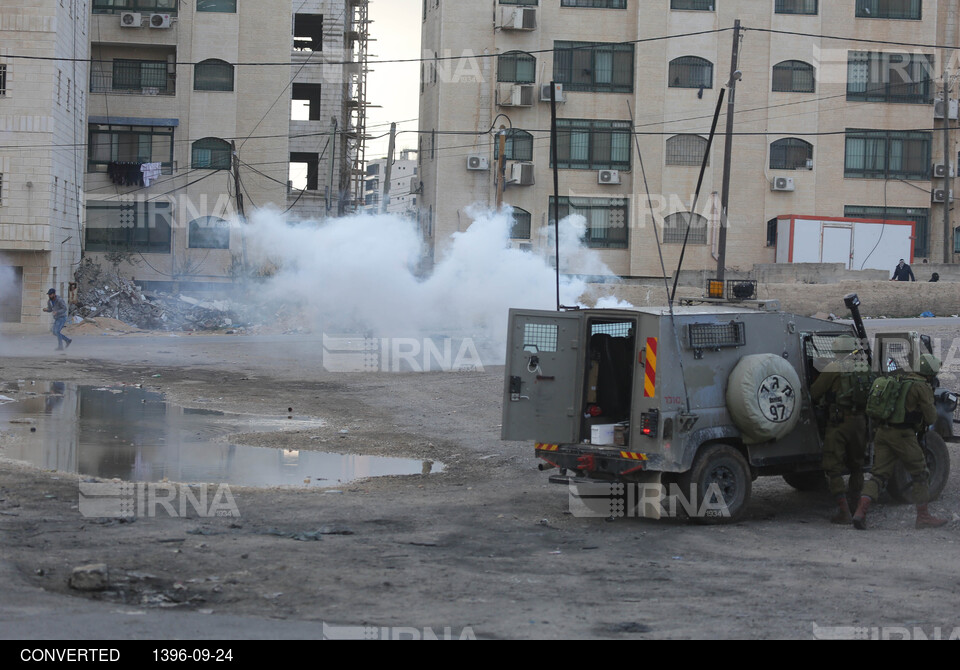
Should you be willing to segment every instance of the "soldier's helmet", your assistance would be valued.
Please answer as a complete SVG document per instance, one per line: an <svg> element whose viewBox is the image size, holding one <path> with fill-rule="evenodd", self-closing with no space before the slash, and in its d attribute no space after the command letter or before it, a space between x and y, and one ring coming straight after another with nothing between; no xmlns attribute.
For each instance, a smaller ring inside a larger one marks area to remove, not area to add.
<svg viewBox="0 0 960 670"><path fill-rule="evenodd" d="M934 377L939 373L941 366L941 361L935 356L931 354L923 354L919 360L917 372L921 375L927 377Z"/></svg>
<svg viewBox="0 0 960 670"><path fill-rule="evenodd" d="M848 335L842 335L835 338L832 344L833 352L840 355L849 354L859 349L858 343L856 339Z"/></svg>

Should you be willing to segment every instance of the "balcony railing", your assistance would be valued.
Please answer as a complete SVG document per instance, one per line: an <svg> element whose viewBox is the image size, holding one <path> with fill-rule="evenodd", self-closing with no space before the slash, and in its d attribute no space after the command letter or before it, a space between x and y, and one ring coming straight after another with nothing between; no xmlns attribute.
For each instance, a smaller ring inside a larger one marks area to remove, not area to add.
<svg viewBox="0 0 960 670"><path fill-rule="evenodd" d="M161 78L134 80L127 79L123 81L115 80L113 73L91 72L90 93L108 93L121 95L168 96L176 96L175 78L168 76Z"/></svg>

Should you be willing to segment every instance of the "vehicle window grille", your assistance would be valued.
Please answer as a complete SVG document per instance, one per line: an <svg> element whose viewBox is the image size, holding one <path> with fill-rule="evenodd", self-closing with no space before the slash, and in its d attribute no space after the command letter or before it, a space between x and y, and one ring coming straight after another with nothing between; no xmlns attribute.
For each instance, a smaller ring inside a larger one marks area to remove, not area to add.
<svg viewBox="0 0 960 670"><path fill-rule="evenodd" d="M725 347L736 347L745 345L745 330L743 322L731 322L726 324L690 324L689 329L689 344L692 349L713 349Z"/></svg>
<svg viewBox="0 0 960 670"><path fill-rule="evenodd" d="M524 325L524 336L523 340L524 348L531 346L535 346L539 352L556 352L558 347L558 326L547 324L540 324L528 323Z"/></svg>
<svg viewBox="0 0 960 670"><path fill-rule="evenodd" d="M630 337L633 333L633 323L629 322L621 322L617 323L595 323L591 324L591 335L602 334L610 335L611 337L624 338Z"/></svg>

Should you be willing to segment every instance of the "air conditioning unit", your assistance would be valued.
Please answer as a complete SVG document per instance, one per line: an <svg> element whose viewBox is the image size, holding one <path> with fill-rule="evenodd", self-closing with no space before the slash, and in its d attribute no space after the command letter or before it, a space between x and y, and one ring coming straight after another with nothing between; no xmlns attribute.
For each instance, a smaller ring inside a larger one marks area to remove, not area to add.
<svg viewBox="0 0 960 670"><path fill-rule="evenodd" d="M534 163L525 162L520 162L511 164L511 177L509 183L519 185L535 185L534 167Z"/></svg>
<svg viewBox="0 0 960 670"><path fill-rule="evenodd" d="M479 155L471 155L467 157L467 169L471 171L484 171L489 170L489 161L487 157Z"/></svg>
<svg viewBox="0 0 960 670"><path fill-rule="evenodd" d="M616 185L621 183L620 174L618 170L599 170L598 175L598 183L601 184Z"/></svg>
<svg viewBox="0 0 960 670"><path fill-rule="evenodd" d="M947 175L947 166L944 164L934 164L933 167L932 174L934 178L945 178ZM949 167L949 177L955 177L955 171L951 164Z"/></svg>
<svg viewBox="0 0 960 670"><path fill-rule="evenodd" d="M122 12L120 15L120 23L121 27L134 28L140 28L142 24L142 17L140 13L132 12Z"/></svg>
<svg viewBox="0 0 960 670"><path fill-rule="evenodd" d="M500 84L498 88L498 98L500 107L531 107L534 103L535 85L531 84Z"/></svg>
<svg viewBox="0 0 960 670"><path fill-rule="evenodd" d="M537 24L536 7L521 7L515 8L503 7L501 15L501 28L505 30L516 30L531 31L537 29Z"/></svg>
<svg viewBox="0 0 960 670"><path fill-rule="evenodd" d="M814 163L813 159L806 159L805 166L806 170L813 170L814 168Z"/></svg>
<svg viewBox="0 0 960 670"><path fill-rule="evenodd" d="M555 89L556 100L558 103L565 102L563 87L563 84L557 83L551 87L551 84L542 84L540 90L540 100L543 102L551 102L551 88Z"/></svg>
<svg viewBox="0 0 960 670"><path fill-rule="evenodd" d="M947 198L947 193L946 189L934 189L932 192L932 202L937 203L945 203ZM953 192L952 188L949 192L949 198L951 202L954 200Z"/></svg>
<svg viewBox="0 0 960 670"><path fill-rule="evenodd" d="M795 191L794 179L790 177L776 177L771 182L771 191L780 191L791 192Z"/></svg>
<svg viewBox="0 0 960 670"><path fill-rule="evenodd" d="M949 99L949 120L957 120L960 115L960 102L956 99ZM944 111L945 105L943 99L938 99L934 101L934 119L944 119Z"/></svg>
<svg viewBox="0 0 960 670"><path fill-rule="evenodd" d="M161 29L168 29L171 27L172 23L171 15L167 14L154 13L150 15L150 28Z"/></svg>
<svg viewBox="0 0 960 670"><path fill-rule="evenodd" d="M522 242L512 241L511 246L513 249L525 252L532 252L533 248L532 243L528 242Z"/></svg>

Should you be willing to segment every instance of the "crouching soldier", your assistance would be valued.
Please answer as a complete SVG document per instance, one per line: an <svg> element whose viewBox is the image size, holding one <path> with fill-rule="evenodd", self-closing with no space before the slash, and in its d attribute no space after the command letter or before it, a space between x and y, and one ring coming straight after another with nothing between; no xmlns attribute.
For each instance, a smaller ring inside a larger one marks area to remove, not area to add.
<svg viewBox="0 0 960 670"><path fill-rule="evenodd" d="M873 379L866 359L853 336L836 337L833 343L835 359L827 365L811 387L812 399L825 409L827 420L823 451L823 466L830 493L836 501L837 511L830 520L836 524L850 524L852 519L850 508L861 496L864 482L863 470L866 458L867 438L867 424L864 412ZM845 486L843 475L845 469L849 471L849 483Z"/></svg>
<svg viewBox="0 0 960 670"><path fill-rule="evenodd" d="M878 419L880 424L875 433L875 463L869 479L865 484L860 502L853 519L854 526L861 530L866 529L866 515L872 503L877 500L882 489L893 475L897 462L902 462L913 481L912 495L917 507L916 527L920 529L942 527L948 520L935 518L928 512L929 492L928 484L929 476L925 457L917 438L918 431L922 434L936 421L937 415L931 383L940 370L941 362L933 355L925 354L920 357L918 370L877 379L868 401L867 414Z"/></svg>

